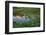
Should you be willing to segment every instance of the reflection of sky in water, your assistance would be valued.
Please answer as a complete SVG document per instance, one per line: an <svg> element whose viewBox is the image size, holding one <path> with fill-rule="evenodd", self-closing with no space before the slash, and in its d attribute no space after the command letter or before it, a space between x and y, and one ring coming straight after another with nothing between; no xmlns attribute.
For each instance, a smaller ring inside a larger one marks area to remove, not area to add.
<svg viewBox="0 0 46 35"><path fill-rule="evenodd" d="M28 18L25 18L21 17L21 19L17 18L18 17L13 16L13 22L28 22L32 20Z"/></svg>

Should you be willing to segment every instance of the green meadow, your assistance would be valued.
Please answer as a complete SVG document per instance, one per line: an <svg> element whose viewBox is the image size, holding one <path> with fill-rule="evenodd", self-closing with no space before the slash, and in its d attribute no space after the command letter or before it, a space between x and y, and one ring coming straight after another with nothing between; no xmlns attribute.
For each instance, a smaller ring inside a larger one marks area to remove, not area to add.
<svg viewBox="0 0 46 35"><path fill-rule="evenodd" d="M40 27L40 8L36 8L26 7L13 7L13 16L21 16L21 17L25 16L27 19L27 16L30 20L31 21L23 22L22 21L20 22L15 21L15 23L13 20L13 28L17 28L24 27Z"/></svg>

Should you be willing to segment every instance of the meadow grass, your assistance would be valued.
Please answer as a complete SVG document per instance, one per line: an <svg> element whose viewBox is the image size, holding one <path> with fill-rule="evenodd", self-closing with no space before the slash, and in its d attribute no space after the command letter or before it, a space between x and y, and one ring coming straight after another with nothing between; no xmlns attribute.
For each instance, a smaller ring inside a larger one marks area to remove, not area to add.
<svg viewBox="0 0 46 35"><path fill-rule="evenodd" d="M13 24L13 28L24 27L40 27L40 22L39 22L31 21L33 22L28 22L22 23L14 22Z"/></svg>
<svg viewBox="0 0 46 35"><path fill-rule="evenodd" d="M13 7L13 16L19 15L20 14L22 16L23 15L27 16L33 20L30 22L19 23L17 22L13 22L13 28L24 27L40 27L40 8L32 8L20 7ZM18 12L19 14L17 14Z"/></svg>

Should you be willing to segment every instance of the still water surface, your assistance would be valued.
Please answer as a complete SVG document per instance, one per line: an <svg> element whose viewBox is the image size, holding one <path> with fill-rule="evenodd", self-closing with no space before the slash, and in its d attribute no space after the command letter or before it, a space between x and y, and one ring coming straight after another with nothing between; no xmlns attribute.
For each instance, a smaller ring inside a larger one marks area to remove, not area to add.
<svg viewBox="0 0 46 35"><path fill-rule="evenodd" d="M13 22L28 22L31 21L29 22L33 21L29 18L22 17L18 16L19 17L13 16Z"/></svg>

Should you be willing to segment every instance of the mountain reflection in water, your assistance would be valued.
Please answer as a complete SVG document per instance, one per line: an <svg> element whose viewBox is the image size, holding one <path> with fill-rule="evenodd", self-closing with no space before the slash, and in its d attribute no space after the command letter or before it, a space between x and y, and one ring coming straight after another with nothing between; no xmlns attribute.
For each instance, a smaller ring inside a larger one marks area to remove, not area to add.
<svg viewBox="0 0 46 35"><path fill-rule="evenodd" d="M19 17L13 16L13 22L23 22L21 23L26 22L31 22L32 20L28 18L23 17Z"/></svg>

